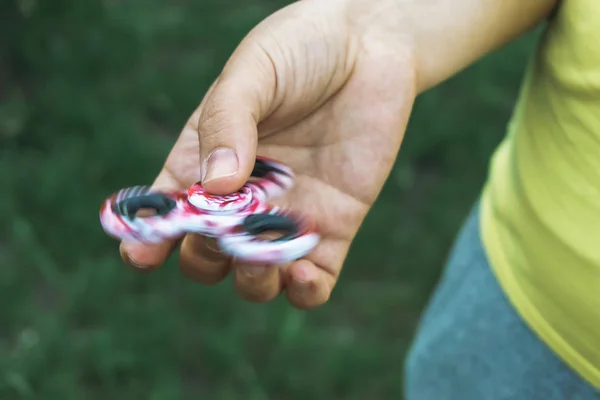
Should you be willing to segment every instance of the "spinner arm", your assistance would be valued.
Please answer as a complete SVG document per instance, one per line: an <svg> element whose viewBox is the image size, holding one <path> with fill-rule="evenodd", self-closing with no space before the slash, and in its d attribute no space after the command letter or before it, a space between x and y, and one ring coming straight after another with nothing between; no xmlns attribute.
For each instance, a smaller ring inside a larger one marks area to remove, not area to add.
<svg viewBox="0 0 600 400"><path fill-rule="evenodd" d="M186 191L165 193L141 186L121 190L106 200L101 209L100 218L103 228L109 235L121 240L154 243L179 237L190 232L216 237L223 250L231 255L251 262L278 263L290 261L303 257L319 242L319 236L315 231L312 221L296 213L268 204L268 200L280 196L293 187L294 175L290 168L273 160L257 156L251 178L238 192L222 196L205 193L199 182ZM139 213L149 211L151 215L143 216Z"/></svg>

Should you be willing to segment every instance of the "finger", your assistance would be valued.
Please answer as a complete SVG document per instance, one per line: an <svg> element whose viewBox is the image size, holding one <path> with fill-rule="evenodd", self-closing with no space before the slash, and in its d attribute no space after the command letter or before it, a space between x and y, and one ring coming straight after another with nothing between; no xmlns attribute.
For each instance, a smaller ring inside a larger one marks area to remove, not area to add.
<svg viewBox="0 0 600 400"><path fill-rule="evenodd" d="M251 40L246 38L238 47L225 66L222 73L203 103L198 122L198 129L203 186L207 191L217 194L227 194L237 190L248 180L255 162L257 141L257 124L271 112L276 84L276 77L273 65L264 49Z"/></svg>
<svg viewBox="0 0 600 400"><path fill-rule="evenodd" d="M322 305L328 301L335 283L335 277L308 260L303 259L295 262L288 268L285 280L286 291L288 300L295 307L301 309L311 309Z"/></svg>
<svg viewBox="0 0 600 400"><path fill-rule="evenodd" d="M185 276L197 282L209 285L216 284L225 278L231 270L232 258L220 250L216 239L194 234L187 234L182 243L179 262L181 271Z"/></svg>
<svg viewBox="0 0 600 400"><path fill-rule="evenodd" d="M122 242L120 246L120 254L125 264L141 272L152 272L161 266L168 258L177 245L177 241L167 241L163 243L147 245L148 244L132 243L128 243Z"/></svg>
<svg viewBox="0 0 600 400"><path fill-rule="evenodd" d="M121 242L120 247L120 256L127 265L139 271L148 272L152 271L160 267L168 258L177 245L178 240L166 240L159 244L148 244L133 242ZM180 183L164 168L152 185L152 189L168 191L180 189Z"/></svg>
<svg viewBox="0 0 600 400"><path fill-rule="evenodd" d="M283 281L281 276L282 266L276 265L261 265L244 263L240 263L235 266L234 286L237 292L243 299L253 302L267 302L277 297L283 291Z"/></svg>

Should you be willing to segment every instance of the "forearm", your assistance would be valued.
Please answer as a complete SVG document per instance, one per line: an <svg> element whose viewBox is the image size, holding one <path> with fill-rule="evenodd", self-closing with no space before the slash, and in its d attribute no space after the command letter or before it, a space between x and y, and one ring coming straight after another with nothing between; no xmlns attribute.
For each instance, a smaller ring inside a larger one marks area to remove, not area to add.
<svg viewBox="0 0 600 400"><path fill-rule="evenodd" d="M379 24L381 29L385 29L398 37L403 45L408 47L415 69L416 85L418 93L422 92L449 78L487 53L496 49L531 29L543 21L557 4L559 0L381 0L372 4L371 9L360 17L362 25ZM366 2L359 0L364 6Z"/></svg>

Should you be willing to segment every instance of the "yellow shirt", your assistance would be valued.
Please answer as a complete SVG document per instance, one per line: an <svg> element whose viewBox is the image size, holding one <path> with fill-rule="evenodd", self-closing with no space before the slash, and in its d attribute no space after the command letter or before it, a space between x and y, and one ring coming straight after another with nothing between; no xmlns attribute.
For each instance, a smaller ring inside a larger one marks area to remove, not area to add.
<svg viewBox="0 0 600 400"><path fill-rule="evenodd" d="M481 221L482 239L493 269L500 283L520 314L549 347L562 359L595 387L600 388L600 0L564 0L551 20L531 61L507 135L493 157L481 205Z"/></svg>

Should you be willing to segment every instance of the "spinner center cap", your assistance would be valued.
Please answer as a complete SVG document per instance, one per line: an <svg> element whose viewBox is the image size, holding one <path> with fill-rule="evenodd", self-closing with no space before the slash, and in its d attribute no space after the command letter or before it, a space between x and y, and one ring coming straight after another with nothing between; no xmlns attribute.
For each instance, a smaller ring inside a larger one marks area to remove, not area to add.
<svg viewBox="0 0 600 400"><path fill-rule="evenodd" d="M234 193L226 195L215 195L206 193L200 184L195 184L188 190L188 200L191 204L200 209L205 211L218 213L219 212L231 212L239 210L247 206L251 202L253 197L250 188L246 186Z"/></svg>

